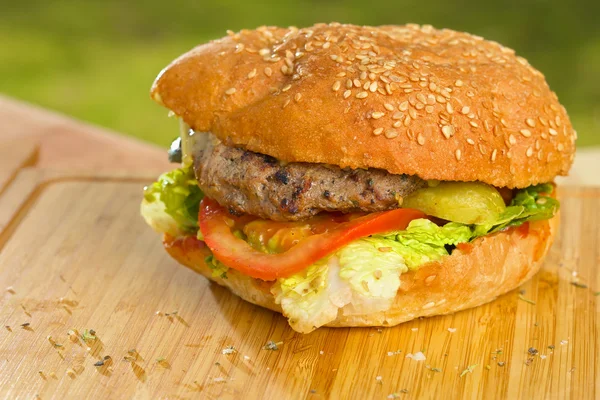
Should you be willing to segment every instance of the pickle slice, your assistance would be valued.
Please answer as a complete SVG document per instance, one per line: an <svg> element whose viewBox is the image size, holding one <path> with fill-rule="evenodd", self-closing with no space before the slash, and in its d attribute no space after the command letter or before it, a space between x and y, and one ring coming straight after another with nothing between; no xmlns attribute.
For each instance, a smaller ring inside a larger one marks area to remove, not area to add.
<svg viewBox="0 0 600 400"><path fill-rule="evenodd" d="M467 224L493 224L506 207L501 195L494 187L480 182L442 182L436 186L420 189L404 199L402 207L417 209L425 213L445 220Z"/></svg>

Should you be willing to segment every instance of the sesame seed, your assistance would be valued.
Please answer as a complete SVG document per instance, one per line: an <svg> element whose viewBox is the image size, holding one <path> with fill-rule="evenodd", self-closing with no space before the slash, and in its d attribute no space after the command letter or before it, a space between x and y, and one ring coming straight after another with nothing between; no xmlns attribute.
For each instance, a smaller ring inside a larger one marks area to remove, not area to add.
<svg viewBox="0 0 600 400"><path fill-rule="evenodd" d="M363 99L367 97L368 96L368 92L364 91L363 92L359 92L356 96L356 98Z"/></svg>
<svg viewBox="0 0 600 400"><path fill-rule="evenodd" d="M491 130L489 124L487 120L484 120L484 128L488 133Z"/></svg>
<svg viewBox="0 0 600 400"><path fill-rule="evenodd" d="M373 134L375 135L379 135L383 132L383 128L381 127L379 128L377 128L373 130Z"/></svg>
<svg viewBox="0 0 600 400"><path fill-rule="evenodd" d="M341 82L340 81L336 81L333 85L332 87L333 91L337 91L339 90L341 86Z"/></svg>
<svg viewBox="0 0 600 400"><path fill-rule="evenodd" d="M430 82L429 87L429 88L431 91L435 91L437 89L437 85L433 82Z"/></svg>
<svg viewBox="0 0 600 400"><path fill-rule="evenodd" d="M283 91L281 92L285 92L287 91L291 88L291 84L288 84L281 89Z"/></svg>
<svg viewBox="0 0 600 400"><path fill-rule="evenodd" d="M443 135L448 139L452 136L453 136L455 131L453 126L451 125L444 125L441 130L442 130Z"/></svg>
<svg viewBox="0 0 600 400"><path fill-rule="evenodd" d="M398 108L399 108L400 111L405 111L407 110L409 105L408 101L405 101L401 103Z"/></svg>
<svg viewBox="0 0 600 400"><path fill-rule="evenodd" d="M507 127L507 123L502 117L500 120L501 124L505 127Z"/></svg>
<svg viewBox="0 0 600 400"><path fill-rule="evenodd" d="M461 160L461 150L459 149L457 149L455 153L455 156L458 162L459 161Z"/></svg>
<svg viewBox="0 0 600 400"><path fill-rule="evenodd" d="M533 153L533 149L530 147L529 146L526 152L526 156L528 157L531 157Z"/></svg>
<svg viewBox="0 0 600 400"><path fill-rule="evenodd" d="M356 79L354 79L353 83L355 87L359 88L360 86L361 88L361 84L360 80Z"/></svg>
<svg viewBox="0 0 600 400"><path fill-rule="evenodd" d="M387 129L385 132L385 137L389 139L394 138L398 136L398 132L394 129Z"/></svg>
<svg viewBox="0 0 600 400"><path fill-rule="evenodd" d="M524 129L520 130L520 133L525 137L531 137L531 131L530 131L527 129Z"/></svg>
<svg viewBox="0 0 600 400"><path fill-rule="evenodd" d="M338 77L344 77L346 76L346 72L343 71L339 73L335 76Z"/></svg>
<svg viewBox="0 0 600 400"><path fill-rule="evenodd" d="M385 103L384 106L385 109L389 111L393 111L394 109L393 105L389 103Z"/></svg>
<svg viewBox="0 0 600 400"><path fill-rule="evenodd" d="M514 135L512 134L510 134L509 137L509 143L512 145L516 144L516 139Z"/></svg>
<svg viewBox="0 0 600 400"><path fill-rule="evenodd" d="M458 87L459 87L463 86L463 82L460 80L456 80L455 82L455 86Z"/></svg>
<svg viewBox="0 0 600 400"><path fill-rule="evenodd" d="M467 114L470 112L470 108L468 106L464 106L461 110L461 113L466 115Z"/></svg>
<svg viewBox="0 0 600 400"><path fill-rule="evenodd" d="M375 81L370 84L369 89L371 92L375 92L377 90L378 86L377 82Z"/></svg>
<svg viewBox="0 0 600 400"><path fill-rule="evenodd" d="M327 43L324 43L322 47L324 48L322 49L327 49L329 48L331 44L330 42L325 42Z"/></svg>
<svg viewBox="0 0 600 400"><path fill-rule="evenodd" d="M417 101L418 99L421 103L425 104L427 103L427 99L422 93L418 93L417 96Z"/></svg>
<svg viewBox="0 0 600 400"><path fill-rule="evenodd" d="M561 125L561 120L560 116L557 115L555 118L555 120L557 127L560 127Z"/></svg>
<svg viewBox="0 0 600 400"><path fill-rule="evenodd" d="M424 145L425 141L425 139L421 133L419 133L417 137L417 143L420 145Z"/></svg>
<svg viewBox="0 0 600 400"><path fill-rule="evenodd" d="M258 51L258 53L259 55L264 56L269 55L271 53L270 49L266 48L263 48Z"/></svg>
<svg viewBox="0 0 600 400"><path fill-rule="evenodd" d="M469 138L467 139L467 143L471 145L475 145L475 143L473 139Z"/></svg>
<svg viewBox="0 0 600 400"><path fill-rule="evenodd" d="M270 67L266 67L264 70L264 74L269 77L273 76L272 75L272 69Z"/></svg>
<svg viewBox="0 0 600 400"><path fill-rule="evenodd" d="M395 129L396 128L401 127L403 122L399 120L399 121L394 122L392 125Z"/></svg>
<svg viewBox="0 0 600 400"><path fill-rule="evenodd" d="M435 108L431 105L429 105L425 107L426 112L429 113L433 113L434 109Z"/></svg>
<svg viewBox="0 0 600 400"><path fill-rule="evenodd" d="M248 72L247 78L251 79L252 78L256 76L257 74L257 70L256 68L254 69L249 73Z"/></svg>
<svg viewBox="0 0 600 400"><path fill-rule="evenodd" d="M336 61L338 58L338 56L333 54L329 56L331 57L330 58L334 61Z"/></svg>
<svg viewBox="0 0 600 400"><path fill-rule="evenodd" d="M351 90L346 90L343 95L343 96L346 100L351 94Z"/></svg>
<svg viewBox="0 0 600 400"><path fill-rule="evenodd" d="M386 114L382 112L373 112L371 115L372 118L374 119L378 119L384 116Z"/></svg>
<svg viewBox="0 0 600 400"><path fill-rule="evenodd" d="M478 127L480 126L476 123L478 122L472 121L470 121L469 124L474 127Z"/></svg>
<svg viewBox="0 0 600 400"><path fill-rule="evenodd" d="M236 88L228 88L230 89L226 90L225 94L227 95L231 95L235 93L236 93Z"/></svg>
<svg viewBox="0 0 600 400"><path fill-rule="evenodd" d="M287 99L286 99L283 105L283 108L287 107L289 104L291 100L289 98Z"/></svg>
<svg viewBox="0 0 600 400"><path fill-rule="evenodd" d="M297 103L298 102L301 100L302 96L302 94L300 93L296 93L295 97L294 95L294 99Z"/></svg>
<svg viewBox="0 0 600 400"><path fill-rule="evenodd" d="M392 119L397 120L398 120L404 117L404 114L401 112L397 112L392 115Z"/></svg>
<svg viewBox="0 0 600 400"><path fill-rule="evenodd" d="M408 117L407 115L404 121L404 125L407 126L410 124L411 120L410 114Z"/></svg>
<svg viewBox="0 0 600 400"><path fill-rule="evenodd" d="M447 103L446 104L446 109L449 114L452 114L453 112L454 111L452 106L450 102L449 102Z"/></svg>
<svg viewBox="0 0 600 400"><path fill-rule="evenodd" d="M549 128L549 131L550 135L555 136L559 133L554 129L552 128Z"/></svg>
<svg viewBox="0 0 600 400"><path fill-rule="evenodd" d="M561 152L564 150L564 146L563 143L559 143L557 147L558 151Z"/></svg>
<svg viewBox="0 0 600 400"><path fill-rule="evenodd" d="M535 127L535 120L534 120L531 118L527 118L526 120L526 124L531 127Z"/></svg>
<svg viewBox="0 0 600 400"><path fill-rule="evenodd" d="M494 149L492 152L491 156L491 160L493 163L496 159L497 153L497 149Z"/></svg>

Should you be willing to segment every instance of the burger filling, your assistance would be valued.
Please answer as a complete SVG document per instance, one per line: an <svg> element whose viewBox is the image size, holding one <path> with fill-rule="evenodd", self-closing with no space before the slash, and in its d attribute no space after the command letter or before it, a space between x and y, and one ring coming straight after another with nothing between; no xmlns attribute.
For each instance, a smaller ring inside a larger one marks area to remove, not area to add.
<svg viewBox="0 0 600 400"><path fill-rule="evenodd" d="M517 190L502 190L480 182L428 182L412 176L394 175L378 170L349 171L333 166L304 163L283 163L270 157L227 146L206 134L196 134L196 141L182 140L182 167L165 174L145 189L141 213L153 228L174 238L194 236L205 244L211 252L206 262L215 277L225 281L234 273L273 283L270 290L294 329L307 332L335 320L339 313L363 315L390 309L400 285L400 275L428 263L449 256L454 248L480 237L533 221L552 218L558 209L558 201L552 197L553 184L543 184Z"/></svg>
<svg viewBox="0 0 600 400"><path fill-rule="evenodd" d="M415 176L389 174L382 170L345 170L335 166L306 163L282 163L272 157L233 147L226 146L211 135L211 139L194 153L194 169L200 186L206 195L214 199L234 213L255 215L265 219L280 221L306 220L324 211L339 211L344 213L381 211L398 208L404 198L419 189L427 186L427 182Z"/></svg>

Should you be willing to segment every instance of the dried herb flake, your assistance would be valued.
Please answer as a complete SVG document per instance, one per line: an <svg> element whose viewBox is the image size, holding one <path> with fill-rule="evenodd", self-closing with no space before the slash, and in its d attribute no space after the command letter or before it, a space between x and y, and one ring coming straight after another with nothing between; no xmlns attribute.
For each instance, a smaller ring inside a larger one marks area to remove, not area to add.
<svg viewBox="0 0 600 400"><path fill-rule="evenodd" d="M527 303L534 305L537 305L535 304L537 303L532 300L528 299L521 295L519 295L519 299L526 302Z"/></svg>
<svg viewBox="0 0 600 400"><path fill-rule="evenodd" d="M279 349L279 345L283 344L283 342L279 342L269 341L263 348L264 350L268 350L275 351Z"/></svg>
<svg viewBox="0 0 600 400"><path fill-rule="evenodd" d="M464 369L460 375L460 377L462 377L468 373L472 373L473 372L475 368L478 364L475 364L468 366L465 370Z"/></svg>
<svg viewBox="0 0 600 400"><path fill-rule="evenodd" d="M89 341L94 341L97 339L95 330L92 329L88 330L87 329L82 333L81 337L84 341L88 342Z"/></svg>
<svg viewBox="0 0 600 400"><path fill-rule="evenodd" d="M578 288L587 289L588 287L587 285L577 282L571 282L572 285Z"/></svg>

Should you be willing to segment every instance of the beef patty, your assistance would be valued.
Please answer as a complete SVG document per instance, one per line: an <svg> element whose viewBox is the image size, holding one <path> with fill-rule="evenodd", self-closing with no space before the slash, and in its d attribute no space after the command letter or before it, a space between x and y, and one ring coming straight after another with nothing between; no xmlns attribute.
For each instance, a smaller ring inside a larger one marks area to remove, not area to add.
<svg viewBox="0 0 600 400"><path fill-rule="evenodd" d="M324 164L302 163L282 163L269 156L225 145L211 137L201 149L197 149L194 155L194 169L200 187L206 195L212 198L235 214L246 213L277 221L291 221L307 219L323 211L355 212L359 211L372 212L399 208L399 201L417 189L427 186L427 182L415 176L391 174L382 170L349 170Z"/></svg>

